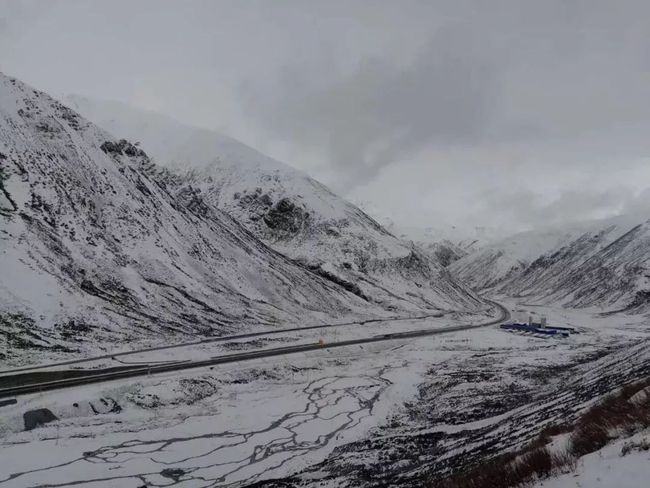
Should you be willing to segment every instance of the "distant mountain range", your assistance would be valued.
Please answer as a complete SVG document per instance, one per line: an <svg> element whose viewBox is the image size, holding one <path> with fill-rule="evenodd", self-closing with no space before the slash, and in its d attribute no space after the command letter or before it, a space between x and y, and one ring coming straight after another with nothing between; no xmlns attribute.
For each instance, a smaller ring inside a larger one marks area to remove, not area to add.
<svg viewBox="0 0 650 488"><path fill-rule="evenodd" d="M597 307L609 311L643 312L648 310L650 303L650 223L647 215L624 215L606 220L572 224L563 228L545 229L518 234L489 245L482 249L465 256L450 265L451 274L483 293L509 295L539 303L557 303L572 307Z"/></svg>

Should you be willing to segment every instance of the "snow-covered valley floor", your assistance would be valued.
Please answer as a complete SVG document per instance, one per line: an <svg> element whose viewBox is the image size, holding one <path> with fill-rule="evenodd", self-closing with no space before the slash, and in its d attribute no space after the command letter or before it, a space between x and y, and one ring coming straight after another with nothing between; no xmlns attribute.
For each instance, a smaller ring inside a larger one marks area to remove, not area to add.
<svg viewBox="0 0 650 488"><path fill-rule="evenodd" d="M154 486L243 486L266 480L267 486L421 486L457 467L477 462L482 455L511 448L529 439L545 424L572 416L602 394L627 381L650 374L650 322L641 316L595 316L594 312L532 307L511 302L509 308L547 315L550 324L576 326L580 333L567 338L545 338L508 332L492 327L418 339L384 342L205 368L20 396L17 404L0 407L0 487L65 486L129 487ZM60 419L30 431L24 431L24 412L47 407ZM385 326L366 326L366 333L386 333ZM161 358L202 352L184 348ZM291 340L306 341L316 337L301 335Z"/></svg>

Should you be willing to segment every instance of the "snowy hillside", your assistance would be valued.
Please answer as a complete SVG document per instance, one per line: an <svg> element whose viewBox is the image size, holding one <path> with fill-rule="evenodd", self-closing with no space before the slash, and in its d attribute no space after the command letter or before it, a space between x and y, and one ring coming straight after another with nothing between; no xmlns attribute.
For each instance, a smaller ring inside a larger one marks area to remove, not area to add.
<svg viewBox="0 0 650 488"><path fill-rule="evenodd" d="M93 340L106 346L142 339L160 339L160 334L209 335L217 335L252 326L319 321L357 312L367 315L381 311L342 287L321 278L267 247L228 215L212 207L199 189L188 185L182 179L155 167L141 149L123 140L117 140L56 101L14 79L0 74L0 272L0 340L11 347L0 347L0 360L23 349L60 351L91 347Z"/></svg>
<svg viewBox="0 0 650 488"><path fill-rule="evenodd" d="M455 276L479 290L487 289L510 295L548 302L557 301L566 305L579 307L594 306L633 310L643 308L647 305L650 294L650 225L646 216L628 215L605 220L574 224L563 229L547 229L518 234L469 255L452 264L450 269Z"/></svg>
<svg viewBox="0 0 650 488"><path fill-rule="evenodd" d="M155 162L166 167L195 168L205 168L216 162L230 166L245 167L251 169L259 169L288 171L292 169L287 165L275 160L236 140L220 133L183 124L167 116L154 112L142 110L117 101L90 99L76 95L69 95L63 100L65 104L113 135L142 143L142 147Z"/></svg>
<svg viewBox="0 0 650 488"><path fill-rule="evenodd" d="M208 202L225 211L274 249L366 300L390 310L476 309L482 303L470 291L454 282L436 257L410 242L395 237L357 207L332 193L328 188L301 172L265 156L251 148L220 134L187 126L161 115L138 110L115 102L93 101L78 97L69 97L70 102L84 115L117 135L140 141L143 148L161 164L173 168L190 168L185 177L192 187L201 189Z"/></svg>

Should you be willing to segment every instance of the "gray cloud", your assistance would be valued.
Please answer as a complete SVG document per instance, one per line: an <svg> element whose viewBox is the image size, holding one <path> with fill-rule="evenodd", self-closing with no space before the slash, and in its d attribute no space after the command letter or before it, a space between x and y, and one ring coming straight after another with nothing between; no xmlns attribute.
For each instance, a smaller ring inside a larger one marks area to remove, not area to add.
<svg viewBox="0 0 650 488"><path fill-rule="evenodd" d="M614 8L610 2L497 2L486 7L484 3L460 3L455 16L433 27L428 44L419 48L411 61L377 57L360 59L357 71L327 84L322 82L322 74L304 76L315 69L313 64L296 63L283 67L278 76L243 92L249 115L274 135L326 152L334 164L359 173L360 180L374 176L372 169L397 161L406 154L431 144L485 144L547 141L558 145L575 144L574 151L595 148L620 154L622 143L627 145L623 152L647 151L645 134L650 127L650 83L646 83L650 57L650 41L644 20L650 12L650 6L641 2L624 2ZM610 143L598 138L606 131Z"/></svg>
<svg viewBox="0 0 650 488"><path fill-rule="evenodd" d="M502 216L509 219L513 222L520 223L524 229L531 229L543 226L561 225L566 222L576 222L609 217L617 214L624 208L630 208L639 197L632 196L624 186L591 193L587 189L579 192L574 190L563 191L557 196L549 199L548 196L529 191L519 191L511 194L494 196L485 200Z"/></svg>
<svg viewBox="0 0 650 488"><path fill-rule="evenodd" d="M327 151L327 158L336 169L345 173L347 186L353 186L373 178L381 168L433 143L452 144L475 143L484 133L500 97L497 71L489 45L463 23L455 23L440 28L406 66L375 57L362 59L356 71L349 76L326 86L313 86L300 77L295 66L286 68L275 87L264 86L260 92L246 92L245 97L250 113L281 138L298 141L313 148Z"/></svg>
<svg viewBox="0 0 650 488"><path fill-rule="evenodd" d="M650 3L639 0L550 0L546 1L496 0L448 0L264 1L78 0L24 1L6 0L0 13L0 69L57 95L72 93L101 98L111 98L161 112L197 126L220 130L313 174L349 198L365 201L380 215L411 225L490 225L514 229L650 206L643 193L650 181L650 37L647 27Z"/></svg>

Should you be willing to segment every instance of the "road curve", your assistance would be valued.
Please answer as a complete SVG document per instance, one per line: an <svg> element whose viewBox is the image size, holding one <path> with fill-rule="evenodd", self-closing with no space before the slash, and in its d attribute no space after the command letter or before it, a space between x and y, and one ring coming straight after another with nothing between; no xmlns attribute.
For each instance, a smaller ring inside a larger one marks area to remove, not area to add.
<svg viewBox="0 0 650 488"><path fill-rule="evenodd" d="M196 361L188 360L159 364L154 364L117 371L105 372L101 370L89 370L87 376L77 377L0 389L0 398L11 397L20 395L81 385L168 372L231 363L324 349L366 344L385 341L424 337L485 327L501 323L508 320L510 316L509 310L497 302L486 300L500 310L501 316L497 319L482 324L462 325L444 328L430 329L385 334L364 338L333 342L325 344L313 343L246 352L222 356L217 356L209 359Z"/></svg>

